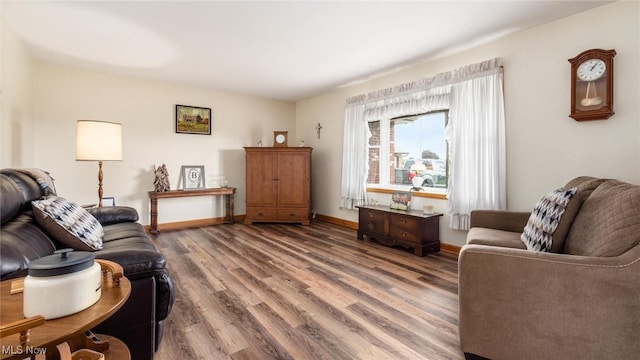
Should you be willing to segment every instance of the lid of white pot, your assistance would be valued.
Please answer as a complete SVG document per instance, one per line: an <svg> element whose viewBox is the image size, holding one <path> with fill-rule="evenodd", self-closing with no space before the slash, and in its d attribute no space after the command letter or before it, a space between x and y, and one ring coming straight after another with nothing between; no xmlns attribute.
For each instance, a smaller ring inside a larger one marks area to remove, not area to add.
<svg viewBox="0 0 640 360"><path fill-rule="evenodd" d="M84 251L74 251L68 248L55 251L54 254L37 259L28 264L28 275L36 277L43 277L61 275L73 273L89 268L94 264L95 255L93 253Z"/></svg>

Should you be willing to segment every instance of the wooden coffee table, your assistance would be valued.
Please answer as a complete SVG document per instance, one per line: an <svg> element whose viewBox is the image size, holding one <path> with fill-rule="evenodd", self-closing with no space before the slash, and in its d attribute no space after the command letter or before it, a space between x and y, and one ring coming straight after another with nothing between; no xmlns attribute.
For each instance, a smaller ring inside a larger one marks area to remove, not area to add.
<svg viewBox="0 0 640 360"><path fill-rule="evenodd" d="M19 280L9 280L0 282L0 325L3 329L3 337L1 338L0 359L23 359L46 351L46 359L58 359L57 345L68 341L72 346L72 351L75 344L84 344L84 332L99 324L120 309L129 297L131 290L131 284L126 277L120 277L118 286L111 275L105 275L103 279L101 298L95 304L80 312L57 319L47 320L43 324L30 329L29 339L26 345L21 345L21 334L5 335L7 325L25 320L23 313L23 293L11 294L11 284ZM106 359L126 359L131 356L125 344L116 338L104 336L109 342L109 350L105 352ZM95 260L103 264L104 260ZM102 334L97 336L103 338Z"/></svg>

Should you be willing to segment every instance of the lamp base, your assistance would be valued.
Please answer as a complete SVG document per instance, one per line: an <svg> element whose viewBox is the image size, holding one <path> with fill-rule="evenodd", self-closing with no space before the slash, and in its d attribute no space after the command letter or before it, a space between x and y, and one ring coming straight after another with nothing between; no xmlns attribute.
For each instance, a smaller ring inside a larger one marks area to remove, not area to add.
<svg viewBox="0 0 640 360"><path fill-rule="evenodd" d="M103 162L99 160L98 164L99 168L98 177L98 196L99 198L98 207L102 207L103 206L102 202L103 192L103 182L102 184L103 178L103 173L102 168Z"/></svg>

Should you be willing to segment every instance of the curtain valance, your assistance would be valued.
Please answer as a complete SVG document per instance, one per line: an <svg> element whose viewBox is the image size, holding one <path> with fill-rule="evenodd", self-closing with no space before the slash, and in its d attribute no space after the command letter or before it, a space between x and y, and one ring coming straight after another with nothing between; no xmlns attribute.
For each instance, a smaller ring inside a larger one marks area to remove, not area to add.
<svg viewBox="0 0 640 360"><path fill-rule="evenodd" d="M417 114L446 109L450 108L451 101L450 97L452 85L461 82L474 78L502 72L501 62L499 58L496 58L473 64L451 71L440 73L432 77L425 78L372 92L351 97L347 101L347 106L365 104L364 121L371 121L413 114Z"/></svg>

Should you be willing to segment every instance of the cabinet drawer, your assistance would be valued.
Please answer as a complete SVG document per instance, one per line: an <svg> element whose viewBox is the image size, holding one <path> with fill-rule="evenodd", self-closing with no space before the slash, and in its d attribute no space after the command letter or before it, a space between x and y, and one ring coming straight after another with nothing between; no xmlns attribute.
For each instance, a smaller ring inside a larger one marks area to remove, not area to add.
<svg viewBox="0 0 640 360"><path fill-rule="evenodd" d="M386 214L382 212L376 211L372 211L364 210L364 212L361 208L360 213L360 221L364 223L376 223L380 224L384 223Z"/></svg>
<svg viewBox="0 0 640 360"><path fill-rule="evenodd" d="M421 219L416 217L402 215L392 214L390 216L390 236L402 241L407 241L411 242L416 243L420 241L422 236L421 231Z"/></svg>
<svg viewBox="0 0 640 360"><path fill-rule="evenodd" d="M417 232L399 228L395 227L390 227L390 237L400 242L408 242L414 244L419 244L421 241L421 234Z"/></svg>
<svg viewBox="0 0 640 360"><path fill-rule="evenodd" d="M277 219L282 221L297 220L308 220L310 215L308 208L287 208L283 209L277 209Z"/></svg>
<svg viewBox="0 0 640 360"><path fill-rule="evenodd" d="M359 211L359 223L360 231L371 234L375 233L382 234L386 234L385 228L385 224L387 216L385 213L378 211L374 211L362 208Z"/></svg>
<svg viewBox="0 0 640 360"><path fill-rule="evenodd" d="M418 232L420 228L421 218L396 214L390 214L390 222L391 226L396 228L413 232Z"/></svg>
<svg viewBox="0 0 640 360"><path fill-rule="evenodd" d="M263 219L266 220L271 219L275 219L276 217L276 210L271 208L261 208L247 207L246 212L246 216L251 219L259 220Z"/></svg>
<svg viewBox="0 0 640 360"><path fill-rule="evenodd" d="M369 221L361 222L359 226L363 227L360 230L366 233L370 233L385 234L384 227L384 223L382 222L371 221L373 220Z"/></svg>

